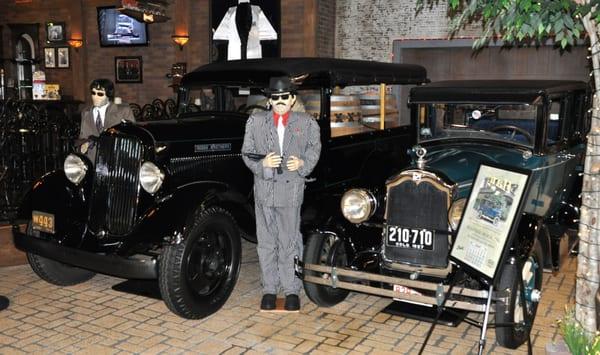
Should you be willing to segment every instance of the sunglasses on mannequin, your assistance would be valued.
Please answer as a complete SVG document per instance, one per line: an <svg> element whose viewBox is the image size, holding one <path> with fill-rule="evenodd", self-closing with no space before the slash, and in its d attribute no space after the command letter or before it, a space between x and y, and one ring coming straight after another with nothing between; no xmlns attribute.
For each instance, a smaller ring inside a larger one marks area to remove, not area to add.
<svg viewBox="0 0 600 355"><path fill-rule="evenodd" d="M275 101L282 100L287 100L290 96L289 92L288 94L272 94L271 96L271 100Z"/></svg>
<svg viewBox="0 0 600 355"><path fill-rule="evenodd" d="M101 97L105 96L105 93L103 92L97 92L92 90L91 93L92 96L96 96Z"/></svg>

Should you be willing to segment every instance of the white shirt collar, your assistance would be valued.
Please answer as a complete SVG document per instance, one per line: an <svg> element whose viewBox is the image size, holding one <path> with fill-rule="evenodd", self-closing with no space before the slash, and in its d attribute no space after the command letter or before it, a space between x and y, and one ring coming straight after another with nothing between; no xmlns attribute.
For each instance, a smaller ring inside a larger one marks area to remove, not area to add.
<svg viewBox="0 0 600 355"><path fill-rule="evenodd" d="M106 111L108 106L109 106L110 102L108 102L108 103L102 106L93 108L93 119L94 121L98 111L100 114L102 120L103 126L105 122Z"/></svg>

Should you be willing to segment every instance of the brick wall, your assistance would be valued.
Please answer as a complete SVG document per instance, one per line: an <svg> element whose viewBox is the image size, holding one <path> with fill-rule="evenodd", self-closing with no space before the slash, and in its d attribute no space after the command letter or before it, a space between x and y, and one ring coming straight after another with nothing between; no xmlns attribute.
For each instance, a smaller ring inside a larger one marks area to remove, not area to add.
<svg viewBox="0 0 600 355"><path fill-rule="evenodd" d="M186 62L189 71L209 61L209 0L172 0L168 10L168 15L172 19L164 23L156 23L148 25L150 44L146 47L100 47L99 42L96 7L119 4L114 0L34 0L30 3L16 5L14 0L0 0L0 26L3 26L1 58L14 56L7 24L39 24L39 36L40 52L43 53L46 35L44 24L49 21L62 21L66 23L67 37L80 35L84 40L84 46L76 52L71 49L71 65L69 69L45 69L47 83L60 83L62 94L90 101L87 91L88 84L92 79L101 77L115 80L114 61L116 56L141 56L143 60L143 84L116 84L116 94L126 102L148 103L156 97L164 99L174 96L172 90L168 85L172 82L165 77L173 63ZM305 2L317 0L281 0L282 57L307 56L306 37L314 42L317 37L314 31L305 31ZM181 52L172 42L171 34L188 32L190 40ZM333 54L333 34L319 39L320 51ZM319 10L325 8L324 19L332 25L333 10L329 0L319 0L320 5ZM11 65L4 63L6 68L10 69Z"/></svg>
<svg viewBox="0 0 600 355"><path fill-rule="evenodd" d="M344 0L336 2L336 35L335 56L341 58L376 60L390 62L392 54L392 42L397 39L443 39L448 37L448 26L447 7L446 2L440 2L440 6L426 7L416 15L416 0L395 1L385 0ZM478 33L477 29L469 29L459 35L468 36Z"/></svg>

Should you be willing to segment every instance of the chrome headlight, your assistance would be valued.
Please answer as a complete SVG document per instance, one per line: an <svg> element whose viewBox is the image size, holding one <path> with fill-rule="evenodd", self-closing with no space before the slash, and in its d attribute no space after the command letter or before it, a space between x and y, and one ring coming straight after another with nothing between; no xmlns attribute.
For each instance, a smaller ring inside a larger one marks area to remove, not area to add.
<svg viewBox="0 0 600 355"><path fill-rule="evenodd" d="M459 225L465 206L466 202L466 198L462 198L452 203L448 213L448 221L452 229L452 230L456 231Z"/></svg>
<svg viewBox="0 0 600 355"><path fill-rule="evenodd" d="M153 194L159 190L163 182L165 174L154 164L150 162L144 162L141 167L139 176L140 178L140 183L144 190L151 194Z"/></svg>
<svg viewBox="0 0 600 355"><path fill-rule="evenodd" d="M353 223L361 223L369 219L375 211L377 206L376 200L372 194L368 190L362 189L352 189L344 193L341 200L341 209L344 217L349 221Z"/></svg>
<svg viewBox="0 0 600 355"><path fill-rule="evenodd" d="M68 180L77 185L83 180L86 174L88 168L86 164L83 159L78 156L74 154L69 154L66 158L64 162L63 168L66 176Z"/></svg>

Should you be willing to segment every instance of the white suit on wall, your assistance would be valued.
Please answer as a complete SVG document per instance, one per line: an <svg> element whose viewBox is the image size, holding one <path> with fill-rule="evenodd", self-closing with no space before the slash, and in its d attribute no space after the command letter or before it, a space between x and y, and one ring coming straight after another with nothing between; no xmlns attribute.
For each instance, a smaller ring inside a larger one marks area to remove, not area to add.
<svg viewBox="0 0 600 355"><path fill-rule="evenodd" d="M246 58L262 58L261 40L277 40L277 33L260 7L255 5L251 5L251 26L247 38L247 43ZM238 0L238 6L230 7L217 28L213 35L213 40L228 40L228 60L242 59L242 40L238 30L238 25L236 25L236 14L238 7L250 2L248 0Z"/></svg>

